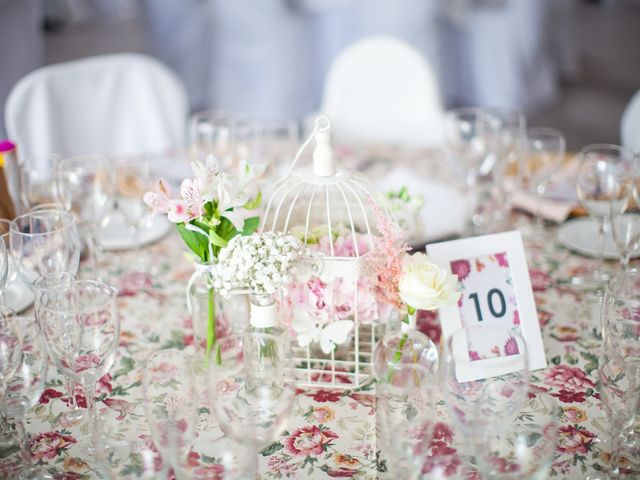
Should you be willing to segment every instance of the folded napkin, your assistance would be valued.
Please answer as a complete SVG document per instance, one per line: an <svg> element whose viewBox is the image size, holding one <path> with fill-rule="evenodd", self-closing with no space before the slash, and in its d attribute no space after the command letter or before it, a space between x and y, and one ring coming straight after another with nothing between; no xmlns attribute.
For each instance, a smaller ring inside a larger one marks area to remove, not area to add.
<svg viewBox="0 0 640 480"><path fill-rule="evenodd" d="M520 189L514 191L513 196L513 201L514 207L528 212L532 214L537 214L546 219L558 223L564 222L572 214L580 213L580 203L577 195L575 185L578 165L574 158L576 157L568 157L562 166L552 177L547 183L544 197L540 201L538 212L538 197L532 192Z"/></svg>

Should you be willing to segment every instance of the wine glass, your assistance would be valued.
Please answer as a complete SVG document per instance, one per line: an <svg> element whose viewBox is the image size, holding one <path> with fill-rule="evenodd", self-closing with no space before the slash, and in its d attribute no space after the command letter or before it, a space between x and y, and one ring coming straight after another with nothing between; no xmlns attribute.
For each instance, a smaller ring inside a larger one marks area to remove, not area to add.
<svg viewBox="0 0 640 480"><path fill-rule="evenodd" d="M55 298L55 292L61 293L65 289L75 280L75 276L68 272L52 272L40 277L34 282L34 312L36 320L41 326L45 313L41 311L42 307L47 300ZM70 409L62 414L63 423L68 424L79 421L84 417L83 410L78 407L75 398L75 382L67 376L66 381L66 389ZM48 299L45 295L49 294Z"/></svg>
<svg viewBox="0 0 640 480"><path fill-rule="evenodd" d="M489 423L502 424L512 422L527 400L529 381L529 374L526 342L517 329L508 329L490 325L474 324L457 329L445 342L443 353L440 360L440 372L443 396L450 416L455 427L463 437L470 438L489 427Z"/></svg>
<svg viewBox="0 0 640 480"><path fill-rule="evenodd" d="M499 207L496 211L496 219L501 228L508 229L510 225L508 219L513 206L513 195L520 182L521 171L519 167L526 130L526 119L523 113L517 110L501 109L489 109L496 125L495 154L496 158L495 179L498 195Z"/></svg>
<svg viewBox="0 0 640 480"><path fill-rule="evenodd" d="M465 178L466 194L469 202L470 226L472 232L481 231L486 222L486 213L483 208L483 204L486 199L479 198L478 182L481 178L490 176L496 162L494 153L496 134L496 123L493 117L488 111L477 108L462 108L447 111L444 118L444 147L445 153L452 163L457 166L460 172Z"/></svg>
<svg viewBox="0 0 640 480"><path fill-rule="evenodd" d="M50 479L54 478L33 464L29 444L29 438L24 425L24 419L28 412L37 405L46 383L47 363L47 358L40 331L34 318L11 316L5 325L14 331L15 337L19 340L22 354L13 375L6 379L6 391L0 402L0 408L5 416L13 419L21 453L21 466L19 474L19 478L42 479Z"/></svg>
<svg viewBox="0 0 640 480"><path fill-rule="evenodd" d="M188 454L194 440L197 416L196 358L193 352L174 349L167 349L150 354L145 363L143 374L143 388L146 419L156 446L169 468L169 465L180 478L189 469Z"/></svg>
<svg viewBox="0 0 640 480"><path fill-rule="evenodd" d="M87 403L88 420L91 437L88 446L89 452L94 453L93 445L97 430L97 415L95 405L96 382L106 374L114 363L120 334L120 322L117 306L117 289L100 281L75 280L62 287L41 292L39 311L41 315L40 324L46 340L49 354L56 367L65 375L83 386Z"/></svg>
<svg viewBox="0 0 640 480"><path fill-rule="evenodd" d="M56 170L58 162L63 159L63 155L52 154L42 158L31 158L27 160L21 171L21 184L22 200L25 206L30 209L43 204L49 204L58 203L60 200L58 193L56 179Z"/></svg>
<svg viewBox="0 0 640 480"><path fill-rule="evenodd" d="M226 114L220 111L212 110L207 111L203 111L193 114L189 122L189 138L190 146L197 159L203 160L211 154L220 161L222 166L226 168L230 167L233 161L232 134L232 119Z"/></svg>
<svg viewBox="0 0 640 480"><path fill-rule="evenodd" d="M610 214L609 218L612 237L620 254L620 265L624 271L628 268L631 256L637 248L640 241L640 210L638 206L632 202L633 194L628 190L633 189L633 182L629 182L627 177L623 176L621 180L613 179L614 184L612 189L619 194L612 197L610 203ZM619 200L624 198L624 202Z"/></svg>
<svg viewBox="0 0 640 480"><path fill-rule="evenodd" d="M278 367L282 369L283 374L276 374L270 369L267 374L269 382L257 382L256 372L248 372L245 364L244 337L240 335L231 335L219 339L213 346L209 360L210 382L209 381L210 398L215 398L211 406L223 432L238 442L249 444L255 452L276 440L287 424L295 396L295 389L288 378L289 367L286 362L292 355L281 355ZM265 333L264 338L265 345L278 344L278 337L270 338Z"/></svg>
<svg viewBox="0 0 640 480"><path fill-rule="evenodd" d="M115 185L117 208L123 215L127 223L134 238L135 245L135 249L139 254L141 246L140 231L143 222L148 216L148 210L143 200L143 196L146 191L150 190L151 181L149 163L143 158L125 158L118 161L115 172ZM144 272L147 268L139 261L144 259L141 255L136 255L138 262L137 268Z"/></svg>
<svg viewBox="0 0 640 480"><path fill-rule="evenodd" d="M610 279L606 287L601 309L602 334L603 340L598 372L599 376L599 389L603 407L610 425L611 464L610 475L616 479L621 473L630 477L640 475L640 438L636 427L638 410L640 412L640 272L636 270L627 270Z"/></svg>
<svg viewBox="0 0 640 480"><path fill-rule="evenodd" d="M566 142L563 134L559 131L554 129L541 127L526 128L526 134L524 139L523 156L520 169L523 177L523 181L536 196L536 208L534 216L534 224L532 228L525 232L525 238L529 243L545 245L545 240L541 207L547 183L560 167L564 159L566 150Z"/></svg>
<svg viewBox="0 0 640 480"><path fill-rule="evenodd" d="M95 272L97 268L97 256L102 251L99 242L99 229L107 224L113 211L114 205L114 178L113 169L107 157L99 155L82 155L63 159L57 165L56 179L58 192L61 202L66 210L73 213L89 253L91 267Z"/></svg>
<svg viewBox="0 0 640 480"><path fill-rule="evenodd" d="M536 393L512 422L488 422L486 428L479 430L473 439L475 443L474 450L478 469L484 477L497 480L546 479L555 453L558 436L559 423L562 413L555 398L545 393Z"/></svg>
<svg viewBox="0 0 640 480"><path fill-rule="evenodd" d="M622 205L628 202L632 193L634 177L633 172L633 166L634 156L632 152L620 146L603 144L588 145L581 150L576 185L578 196L582 204L595 221L597 228L596 258L598 263L590 273L572 277L572 282L576 285L592 288L603 287L610 276L603 270L604 261L603 257L605 234L605 228L612 210L620 210ZM610 205L613 201L617 205Z"/></svg>
<svg viewBox="0 0 640 480"><path fill-rule="evenodd" d="M33 291L33 284L36 279L49 273L67 272L75 275L78 269L80 256L80 244L77 227L72 215L67 212L59 210L42 210L32 212L16 217L10 225L10 237L11 251L14 263L18 267L25 284Z"/></svg>
<svg viewBox="0 0 640 480"><path fill-rule="evenodd" d="M432 370L419 363L404 363L395 365L394 375L386 382L379 385L377 391L378 416L381 446L386 453L397 478L412 478L421 471L428 451L435 421L435 408L436 376Z"/></svg>

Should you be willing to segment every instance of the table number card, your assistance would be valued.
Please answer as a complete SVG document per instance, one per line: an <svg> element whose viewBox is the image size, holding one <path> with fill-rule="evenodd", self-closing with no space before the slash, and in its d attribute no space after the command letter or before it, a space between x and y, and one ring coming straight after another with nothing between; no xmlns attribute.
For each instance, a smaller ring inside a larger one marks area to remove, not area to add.
<svg viewBox="0 0 640 480"><path fill-rule="evenodd" d="M476 324L499 327L519 333L526 342L530 371L546 367L546 359L524 250L520 232L509 232L438 243L427 246L427 252L435 262L448 269L459 278L461 296L457 305L441 309L439 313L443 337L447 338L459 328ZM495 359L499 357L517 356L520 352L516 340L497 343L490 336L478 335L477 338L467 338L465 347L469 358L469 371L463 375L471 380L489 376L489 372L495 375L502 374L495 371ZM517 369L520 362L503 362L511 368Z"/></svg>

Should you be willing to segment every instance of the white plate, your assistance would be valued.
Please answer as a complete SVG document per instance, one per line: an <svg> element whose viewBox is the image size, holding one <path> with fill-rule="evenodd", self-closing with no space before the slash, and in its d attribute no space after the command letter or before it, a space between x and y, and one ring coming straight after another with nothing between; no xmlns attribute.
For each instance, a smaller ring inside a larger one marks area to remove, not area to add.
<svg viewBox="0 0 640 480"><path fill-rule="evenodd" d="M126 222L120 213L116 211L110 221L100 232L100 240L101 244L105 250L125 250L135 248L135 240ZM165 217L159 215L154 217L150 222L144 222L140 232L140 240L142 246L150 244L157 241L167 235L173 226Z"/></svg>
<svg viewBox="0 0 640 480"><path fill-rule="evenodd" d="M7 306L17 313L20 313L29 308L34 302L34 296L30 289L26 286L22 280L18 277L17 279L9 284L6 289L5 294Z"/></svg>
<svg viewBox="0 0 640 480"><path fill-rule="evenodd" d="M569 249L586 256L596 257L597 253L597 246L596 246L598 231L597 223L594 219L588 218L579 218L570 221L561 226L558 231L558 241ZM610 231L606 230L604 252L603 258L607 259L619 259L620 255L611 235ZM636 250L632 255L633 258L640 256L640 250Z"/></svg>

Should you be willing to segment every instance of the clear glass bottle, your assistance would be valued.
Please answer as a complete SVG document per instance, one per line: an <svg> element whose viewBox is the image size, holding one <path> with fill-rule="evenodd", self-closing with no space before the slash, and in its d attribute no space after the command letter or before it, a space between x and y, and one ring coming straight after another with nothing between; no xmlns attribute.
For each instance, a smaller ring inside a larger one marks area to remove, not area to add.
<svg viewBox="0 0 640 480"><path fill-rule="evenodd" d="M284 382L287 367L291 358L289 337L286 329L280 324L278 308L275 295L252 293L250 309L249 324L244 333L243 348L245 373L247 381L248 390L256 392L264 388L281 388Z"/></svg>

